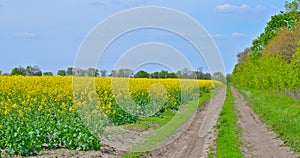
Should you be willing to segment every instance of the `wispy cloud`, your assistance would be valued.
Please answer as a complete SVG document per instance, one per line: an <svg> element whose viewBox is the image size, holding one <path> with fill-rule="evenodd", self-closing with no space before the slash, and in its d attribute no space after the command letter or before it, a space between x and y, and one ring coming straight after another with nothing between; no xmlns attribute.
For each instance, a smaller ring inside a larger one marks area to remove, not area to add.
<svg viewBox="0 0 300 158"><path fill-rule="evenodd" d="M33 38L37 37L37 34L30 32L24 31L26 32L18 33L14 34L15 37L29 38Z"/></svg>
<svg viewBox="0 0 300 158"><path fill-rule="evenodd" d="M236 38L248 38L249 36L249 35L239 32L234 32L230 34L215 34L211 36L215 39L221 39Z"/></svg>
<svg viewBox="0 0 300 158"><path fill-rule="evenodd" d="M218 11L225 12L237 10L242 10L249 9L249 6L245 4L240 5L240 6L228 4L223 4L221 5L217 5L216 8Z"/></svg>
<svg viewBox="0 0 300 158"><path fill-rule="evenodd" d="M227 35L219 34L216 34L212 35L212 37L218 39L225 38L226 36Z"/></svg>
<svg viewBox="0 0 300 158"><path fill-rule="evenodd" d="M248 37L248 35L243 33L237 32L233 32L232 35L234 37Z"/></svg>
<svg viewBox="0 0 300 158"><path fill-rule="evenodd" d="M222 5L217 5L216 8L217 11L220 12L226 12L224 13L228 12L245 11L256 11L263 10L264 8L264 6L260 5L255 6L257 7L250 7L249 5L245 4L238 5L226 4L220 4Z"/></svg>

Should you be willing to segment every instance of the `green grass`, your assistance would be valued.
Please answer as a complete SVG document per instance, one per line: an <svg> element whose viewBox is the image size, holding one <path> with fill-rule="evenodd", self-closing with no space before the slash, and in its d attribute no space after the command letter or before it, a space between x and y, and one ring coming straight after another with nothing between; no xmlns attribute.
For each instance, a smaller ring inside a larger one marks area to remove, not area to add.
<svg viewBox="0 0 300 158"><path fill-rule="evenodd" d="M132 150L133 151L145 151L157 146L158 143L164 141L167 137L171 135L189 119L197 108L200 106L219 90L219 88L213 90L208 93L206 93L199 98L198 100L192 101L182 106L185 110L181 112L166 112L168 113L162 115L162 119L161 117L154 117L144 118L134 124L127 125L127 127L131 127L132 128L136 127L151 128L149 127L156 129L156 131L154 132L149 136L145 138L145 142L149 142L146 144L140 144L135 146ZM140 156L145 154L146 153L134 152L129 152L125 154L121 157L140 157ZM150 125L148 124L153 125L153 123L157 123L161 125L158 128L157 126L153 127L149 126Z"/></svg>
<svg viewBox="0 0 300 158"><path fill-rule="evenodd" d="M254 112L258 115L260 119L279 135L283 139L285 143L289 146L296 152L300 153L300 101L292 97L286 95L280 92L273 92L267 91L269 92L258 90L243 90L239 89L249 101L250 105Z"/></svg>
<svg viewBox="0 0 300 158"><path fill-rule="evenodd" d="M212 146L209 146L209 151L208 158L214 158L215 154L214 149Z"/></svg>
<svg viewBox="0 0 300 158"><path fill-rule="evenodd" d="M237 116L234 105L234 100L233 95L230 89L230 86L227 87L226 99L218 121L218 126L217 124L218 132L218 137L216 141L217 145L216 150L216 156L219 158L223 158L235 157L233 158L243 157L240 148L241 143L238 137L239 134L241 129L237 125Z"/></svg>
<svg viewBox="0 0 300 158"><path fill-rule="evenodd" d="M176 113L176 111L166 111L159 116L151 117L147 117L139 119L136 123L132 124L130 124L124 125L124 128L127 129L136 129L140 128L140 130L146 130L150 128L155 129L156 129L164 125L170 121L174 116Z"/></svg>
<svg viewBox="0 0 300 158"><path fill-rule="evenodd" d="M127 153L123 155L122 154L122 158L138 158L142 156L142 153L136 152L132 153Z"/></svg>

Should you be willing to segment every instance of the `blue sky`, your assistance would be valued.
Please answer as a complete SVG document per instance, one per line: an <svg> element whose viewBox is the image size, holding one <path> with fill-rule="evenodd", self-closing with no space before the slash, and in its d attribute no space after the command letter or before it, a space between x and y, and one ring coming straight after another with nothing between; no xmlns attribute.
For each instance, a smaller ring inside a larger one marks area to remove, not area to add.
<svg viewBox="0 0 300 158"><path fill-rule="evenodd" d="M236 63L236 54L251 45L251 41L257 37L262 31L271 16L284 9L284 0L254 0L250 1L240 0L214 0L210 1L198 0L189 0L185 1L179 0L73 0L56 0L50 1L28 0L24 1L18 0L0 0L0 69L4 72L9 72L12 68L17 66L38 65L44 71L51 71L55 73L60 69L65 69L70 66L73 66L76 55L79 48L86 35L99 23L112 15L124 10L136 7L151 6L157 6L171 8L189 15L206 28L215 41L222 55L227 73L231 73ZM205 69L206 65L202 60L194 60L201 58L190 45L186 44L184 40L172 33L160 30L143 29L131 32L121 37L113 43L113 47L109 48L101 59L98 64L98 69L104 69L111 70L119 57L128 49L143 42L162 42L174 47L183 53L192 64L193 68L202 67ZM145 65L144 69L152 72L160 69L154 66Z"/></svg>

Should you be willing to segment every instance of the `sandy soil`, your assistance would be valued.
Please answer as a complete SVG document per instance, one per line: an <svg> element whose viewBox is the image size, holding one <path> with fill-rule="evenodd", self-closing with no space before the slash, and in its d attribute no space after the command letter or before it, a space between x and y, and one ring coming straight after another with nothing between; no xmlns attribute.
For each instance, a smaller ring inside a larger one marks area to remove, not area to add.
<svg viewBox="0 0 300 158"><path fill-rule="evenodd" d="M188 127L183 134L174 141L168 145L162 148L152 151L147 157L153 157L176 158L180 158L184 157L195 158L207 157L209 152L208 147L213 145L216 138L216 135L213 129L213 127L217 121L219 113L222 108L225 98L225 88L223 88L212 98L203 105L197 109L196 114L191 123Z"/></svg>
<svg viewBox="0 0 300 158"><path fill-rule="evenodd" d="M240 114L238 122L242 129L242 133L240 138L242 142L241 150L242 150L244 157L249 158L257 157L258 158L295 158L297 157L289 148L285 146L283 141L279 139L277 135L266 127L253 112L247 104L243 97L236 89L232 88L232 91L234 95L235 101L235 105Z"/></svg>

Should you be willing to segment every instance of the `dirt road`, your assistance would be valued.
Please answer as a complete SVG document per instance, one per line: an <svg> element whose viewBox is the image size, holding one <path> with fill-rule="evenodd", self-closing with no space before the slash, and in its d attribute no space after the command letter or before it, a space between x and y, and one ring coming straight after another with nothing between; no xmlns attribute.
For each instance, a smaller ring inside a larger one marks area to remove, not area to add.
<svg viewBox="0 0 300 158"><path fill-rule="evenodd" d="M181 158L185 157L190 158L204 158L208 157L209 149L208 151L209 146L215 146L215 142L217 135L215 131L212 127L217 121L219 112L223 105L225 98L225 88L222 88L219 92L203 105L198 108L194 115L187 123L188 124L174 134L177 139L171 139L172 141L167 143L164 147L148 152L143 157L148 157ZM236 109L239 113L238 123L242 130L240 137L242 144L241 149L244 157L249 158L295 158L299 157L284 145L283 141L278 138L275 133L268 129L253 112L247 104L243 97L236 89L232 88L232 90L234 96ZM64 150L60 152L56 150L37 157L50 157L54 156L63 157L121 157L124 152L105 145L100 151L92 151L84 152Z"/></svg>
<svg viewBox="0 0 300 158"><path fill-rule="evenodd" d="M283 141L278 138L275 133L269 130L259 119L253 112L247 104L243 97L236 89L232 88L232 91L234 95L235 101L235 105L240 114L239 118L238 123L241 127L243 131L241 137L242 144L241 149L243 153L244 157L249 158L257 157L258 158L296 158L297 156L287 147L285 147Z"/></svg>
<svg viewBox="0 0 300 158"><path fill-rule="evenodd" d="M208 147L213 145L216 135L213 131L213 127L217 121L220 110L221 110L225 100L225 88L222 88L218 93L198 109L191 123L182 135L168 145L155 151L152 151L150 157L178 158L187 157L192 158L196 158L207 157L209 152Z"/></svg>

